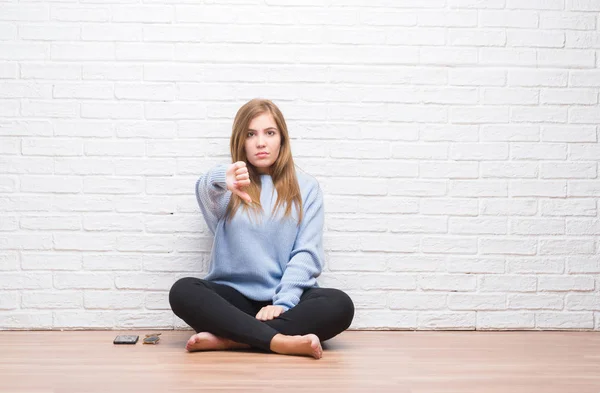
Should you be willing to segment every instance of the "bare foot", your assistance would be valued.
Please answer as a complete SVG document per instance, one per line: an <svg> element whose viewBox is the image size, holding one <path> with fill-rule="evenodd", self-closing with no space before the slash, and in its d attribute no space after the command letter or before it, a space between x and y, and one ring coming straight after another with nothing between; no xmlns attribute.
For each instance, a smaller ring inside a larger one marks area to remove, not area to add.
<svg viewBox="0 0 600 393"><path fill-rule="evenodd" d="M299 336L289 336L278 334L273 337L270 346L272 351L280 354L293 355L305 355L314 357L316 359L321 359L323 350L319 339L315 334L310 334Z"/></svg>
<svg viewBox="0 0 600 393"><path fill-rule="evenodd" d="M186 345L186 349L190 352L199 351L218 350L222 350L242 348L248 348L251 346L216 336L208 332L201 332L191 336Z"/></svg>

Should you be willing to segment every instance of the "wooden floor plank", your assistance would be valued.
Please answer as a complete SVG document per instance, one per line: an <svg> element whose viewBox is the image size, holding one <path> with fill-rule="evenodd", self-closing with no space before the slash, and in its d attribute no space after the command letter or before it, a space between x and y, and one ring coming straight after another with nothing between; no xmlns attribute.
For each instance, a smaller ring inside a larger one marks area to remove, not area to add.
<svg viewBox="0 0 600 393"><path fill-rule="evenodd" d="M186 353L184 346L192 331L163 331L158 345L113 345L112 340L118 334L138 334L142 338L147 331L40 331L0 332L0 392L58 392L62 393L239 391L244 392L298 392L314 391L323 392L472 393L528 393L532 392L557 393L600 393L600 334L593 332L511 332L347 331L326 343L324 355L321 360L248 351Z"/></svg>

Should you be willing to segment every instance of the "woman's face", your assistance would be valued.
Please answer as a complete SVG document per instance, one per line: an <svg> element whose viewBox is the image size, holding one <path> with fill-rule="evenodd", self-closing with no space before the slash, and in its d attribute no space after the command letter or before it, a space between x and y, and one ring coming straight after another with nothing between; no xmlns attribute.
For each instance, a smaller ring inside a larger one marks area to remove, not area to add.
<svg viewBox="0 0 600 393"><path fill-rule="evenodd" d="M267 112L254 118L249 125L245 142L245 150L248 161L257 168L258 172L264 174L269 174L271 165L276 161L279 155L281 144L281 135L271 114Z"/></svg>

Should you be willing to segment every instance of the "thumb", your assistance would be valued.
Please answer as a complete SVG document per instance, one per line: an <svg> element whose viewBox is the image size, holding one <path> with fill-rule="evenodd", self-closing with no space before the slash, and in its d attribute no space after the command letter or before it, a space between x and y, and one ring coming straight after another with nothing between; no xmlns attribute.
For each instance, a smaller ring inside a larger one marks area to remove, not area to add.
<svg viewBox="0 0 600 393"><path fill-rule="evenodd" d="M236 193L236 194L248 203L252 203L252 200L248 193L247 193L243 191L239 191L239 189Z"/></svg>

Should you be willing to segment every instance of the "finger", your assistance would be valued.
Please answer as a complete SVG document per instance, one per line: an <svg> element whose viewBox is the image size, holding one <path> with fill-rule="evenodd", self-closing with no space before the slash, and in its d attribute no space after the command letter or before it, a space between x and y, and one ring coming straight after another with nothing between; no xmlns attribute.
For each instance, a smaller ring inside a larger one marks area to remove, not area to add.
<svg viewBox="0 0 600 393"><path fill-rule="evenodd" d="M267 314L267 320L272 320L274 317L274 311L275 311L273 307L269 307Z"/></svg>
<svg viewBox="0 0 600 393"><path fill-rule="evenodd" d="M274 312L273 317L275 318L279 317L280 314L281 316L282 310L280 307L276 307Z"/></svg>
<svg viewBox="0 0 600 393"><path fill-rule="evenodd" d="M239 161L235 163L237 169L246 167L246 163L243 161Z"/></svg>
<svg viewBox="0 0 600 393"><path fill-rule="evenodd" d="M239 187L245 187L250 185L251 183L252 182L248 179L240 179L235 181L234 184L235 185Z"/></svg>
<svg viewBox="0 0 600 393"><path fill-rule="evenodd" d="M248 169L245 167L241 167L243 168L239 168L234 172L237 174L243 174L248 173Z"/></svg>
<svg viewBox="0 0 600 393"><path fill-rule="evenodd" d="M236 194L237 195L241 198L248 203L252 203L252 200L248 193L240 191L237 191Z"/></svg>
<svg viewBox="0 0 600 393"><path fill-rule="evenodd" d="M264 308L260 308L262 309L257 313L256 318L257 319L261 320L262 319L262 315Z"/></svg>

